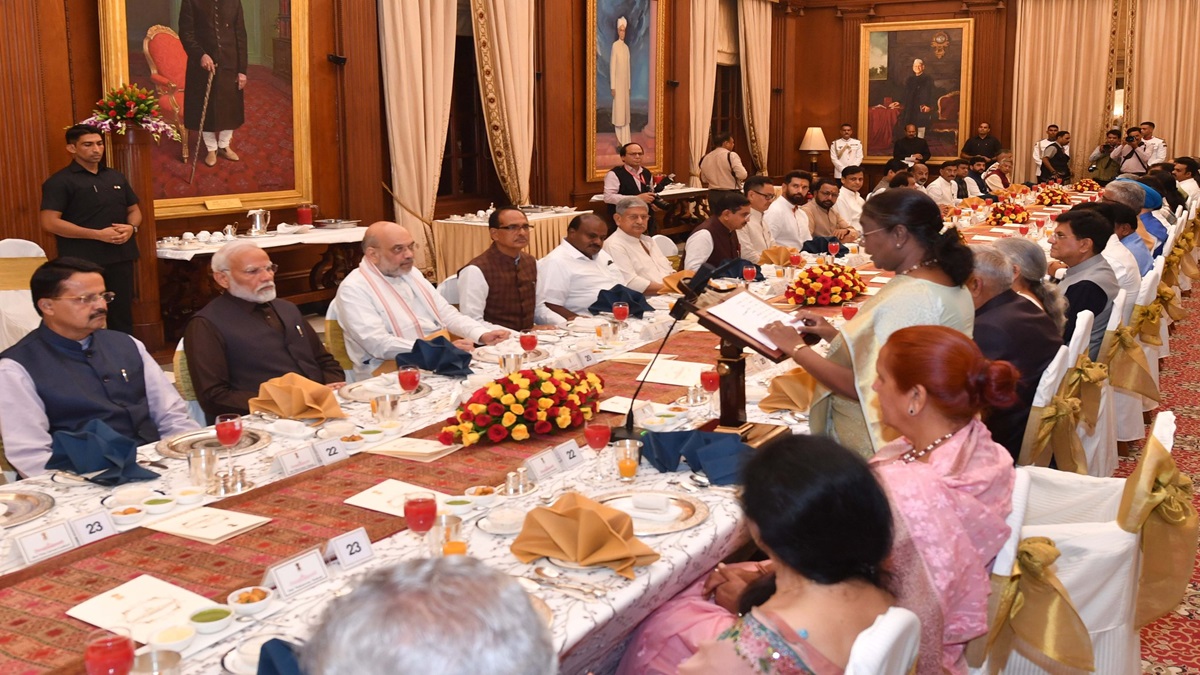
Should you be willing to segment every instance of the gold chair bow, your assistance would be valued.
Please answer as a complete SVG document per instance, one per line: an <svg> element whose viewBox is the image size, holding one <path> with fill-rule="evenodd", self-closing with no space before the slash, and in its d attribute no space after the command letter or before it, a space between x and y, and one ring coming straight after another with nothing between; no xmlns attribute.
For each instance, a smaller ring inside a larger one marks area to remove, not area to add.
<svg viewBox="0 0 1200 675"><path fill-rule="evenodd" d="M1123 530L1133 533L1140 532L1143 556L1136 611L1136 625L1140 627L1175 609L1183 597L1191 575L1197 550L1198 522L1197 512L1191 501L1193 486L1190 478L1180 473L1172 456L1152 435L1147 441L1142 457L1133 473L1127 478L1116 522Z"/></svg>
<svg viewBox="0 0 1200 675"><path fill-rule="evenodd" d="M1080 402L1080 418L1090 429L1094 429L1098 416L1103 390L1102 383L1108 378L1109 370L1106 364L1092 361L1086 352L1080 355L1075 366L1068 370L1059 393L1065 398L1078 398Z"/></svg>
<svg viewBox="0 0 1200 675"><path fill-rule="evenodd" d="M1178 274L1180 267L1182 258L1185 254L1181 246L1176 245L1169 254L1164 257L1164 266L1160 282L1170 287L1178 286Z"/></svg>
<svg viewBox="0 0 1200 675"><path fill-rule="evenodd" d="M1147 305L1135 305L1131 319L1131 326L1137 336L1144 345L1162 346L1160 323L1163 309L1162 304L1156 299Z"/></svg>
<svg viewBox="0 0 1200 675"><path fill-rule="evenodd" d="M1187 312L1182 306L1177 295L1171 286L1164 283L1160 282L1157 293L1159 302L1169 317L1174 321L1181 321L1187 317Z"/></svg>
<svg viewBox="0 0 1200 675"><path fill-rule="evenodd" d="M1080 413L1080 402L1078 398L1054 395L1049 405L1042 407L1033 405L1023 441L1018 464L1048 467L1052 456L1059 470L1081 474L1087 474L1086 458L1077 430Z"/></svg>
<svg viewBox="0 0 1200 675"><path fill-rule="evenodd" d="M1156 402L1160 400L1160 393L1150 370L1149 363L1131 328L1123 325L1110 333L1111 339L1106 338L1107 350L1100 355L1107 361L1110 382L1114 388L1141 395Z"/></svg>
<svg viewBox="0 0 1200 675"><path fill-rule="evenodd" d="M1008 630L1050 658L1067 666L1094 672L1093 646L1087 629L1052 567L1061 554L1052 540L1044 537L1031 537L1022 540L1019 546L1012 574L1003 585L995 618L988 635L987 650L990 656L998 638Z"/></svg>

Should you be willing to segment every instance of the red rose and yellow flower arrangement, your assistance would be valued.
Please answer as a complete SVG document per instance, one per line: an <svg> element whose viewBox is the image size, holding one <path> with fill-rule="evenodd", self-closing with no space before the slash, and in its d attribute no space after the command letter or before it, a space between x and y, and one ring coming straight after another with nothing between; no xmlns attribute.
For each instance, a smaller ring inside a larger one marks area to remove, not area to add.
<svg viewBox="0 0 1200 675"><path fill-rule="evenodd" d="M794 282L785 290L785 297L790 305L820 306L839 305L863 293L866 289L866 285L854 268L838 264L824 263L798 271Z"/></svg>
<svg viewBox="0 0 1200 675"><path fill-rule="evenodd" d="M599 407L599 399L604 387L603 379L591 372L561 369L536 368L521 370L502 377L477 390L458 408L454 417L449 418L438 437L439 441L447 445L459 442L468 447L485 439L497 444L509 438L520 442L534 435L546 435L556 430L577 427L593 417Z"/></svg>

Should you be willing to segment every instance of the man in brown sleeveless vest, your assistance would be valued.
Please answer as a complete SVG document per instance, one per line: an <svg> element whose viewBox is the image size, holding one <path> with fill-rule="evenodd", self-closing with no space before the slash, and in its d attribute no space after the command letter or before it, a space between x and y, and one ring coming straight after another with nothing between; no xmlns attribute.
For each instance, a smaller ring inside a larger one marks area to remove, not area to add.
<svg viewBox="0 0 1200 675"><path fill-rule="evenodd" d="M336 390L345 383L344 371L293 303L276 298L274 275L276 269L266 252L247 240L234 240L214 254L212 265L214 280L227 291L213 300L192 318L185 331L184 346L190 374L199 403L210 422L219 414L231 413L247 414L249 400L258 395L260 384L291 371Z"/></svg>
<svg viewBox="0 0 1200 675"><path fill-rule="evenodd" d="M537 293L537 260L525 251L528 246L532 227L524 213L514 206L496 208L489 217L489 229L492 245L460 270L458 275L459 295L459 311L472 318L517 331L529 330L536 324L549 324L554 320Z"/></svg>
<svg viewBox="0 0 1200 675"><path fill-rule="evenodd" d="M717 265L726 260L741 257L741 252L737 231L746 226L750 213L750 202L743 193L729 193L716 199L712 207L712 216L694 230L686 242L684 269L696 271L705 263Z"/></svg>

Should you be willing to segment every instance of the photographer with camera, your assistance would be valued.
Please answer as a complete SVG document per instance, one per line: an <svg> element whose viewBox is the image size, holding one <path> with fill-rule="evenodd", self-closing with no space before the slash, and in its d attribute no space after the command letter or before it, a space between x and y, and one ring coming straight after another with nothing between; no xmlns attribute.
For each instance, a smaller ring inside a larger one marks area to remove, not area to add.
<svg viewBox="0 0 1200 675"><path fill-rule="evenodd" d="M1111 151L1110 157L1119 163L1119 173L1127 174L1142 175L1148 171L1151 163L1150 154L1141 140L1141 129L1137 127L1130 127L1122 144Z"/></svg>
<svg viewBox="0 0 1200 675"><path fill-rule="evenodd" d="M1117 129L1111 129L1106 132L1104 143L1097 146L1088 159L1089 163L1088 170L1089 176L1099 184L1105 185L1117 176L1120 172L1119 162L1111 157L1112 151L1121 145L1121 131Z"/></svg>
<svg viewBox="0 0 1200 675"><path fill-rule="evenodd" d="M670 206L656 194L654 178L651 172L642 166L645 152L640 143L632 142L619 146L618 151L623 163L611 169L605 177L603 199L608 205L610 220L615 213L617 204L624 196L636 196L658 211ZM654 227L654 214L651 210L648 232L653 235Z"/></svg>

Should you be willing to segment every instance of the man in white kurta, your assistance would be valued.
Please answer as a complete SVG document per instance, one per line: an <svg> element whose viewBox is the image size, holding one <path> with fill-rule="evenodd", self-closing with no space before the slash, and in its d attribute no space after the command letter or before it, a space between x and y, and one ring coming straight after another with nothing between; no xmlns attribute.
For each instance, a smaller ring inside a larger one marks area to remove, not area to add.
<svg viewBox="0 0 1200 675"><path fill-rule="evenodd" d="M618 144L625 145L631 141L630 120L630 96L631 82L629 49L625 41L627 20L622 16L617 23L618 40L613 43L610 54L610 83L612 99L611 118Z"/></svg>
<svg viewBox="0 0 1200 675"><path fill-rule="evenodd" d="M776 245L775 239L764 220L764 214L776 197L774 186L766 176L751 176L744 185L745 194L750 203L750 215L746 226L736 231L741 249L741 257L759 265L762 252Z"/></svg>
<svg viewBox="0 0 1200 675"><path fill-rule="evenodd" d="M842 178L842 187L839 191L838 198L834 205L833 210L840 214L851 227L861 234L862 230L859 220L866 200L860 194L865 178L865 174L861 166L846 166L843 171Z"/></svg>
<svg viewBox="0 0 1200 675"><path fill-rule="evenodd" d="M358 268L351 272L339 286L327 317L339 321L344 333L346 351L353 362L355 375L361 379L367 377L384 362L411 350L416 341L441 330L463 337L454 341L455 346L470 351L476 343L494 344L508 338L507 330L468 317L450 305L414 267L414 240L406 228L391 222L377 222L368 228L363 240L364 256Z"/></svg>
<svg viewBox="0 0 1200 675"><path fill-rule="evenodd" d="M593 214L585 214L574 218L569 225L566 238L553 250L538 262L538 294L550 309L566 319L572 319L579 315L589 316L588 307L595 302L600 292L622 283L622 276L611 256L602 249L607 225L603 219Z"/></svg>
<svg viewBox="0 0 1200 675"><path fill-rule="evenodd" d="M675 271L667 258L658 248L653 239L645 234L648 226L648 211L645 203L635 197L627 197L618 204L614 219L618 229L604 241L603 249L613 260L625 286L648 295L660 293L663 278Z"/></svg>
<svg viewBox="0 0 1200 675"><path fill-rule="evenodd" d="M774 200L762 218L770 230L776 244L799 249L812 238L810 225L807 215L802 209L807 200L812 175L802 171L793 171L785 176L781 198Z"/></svg>

